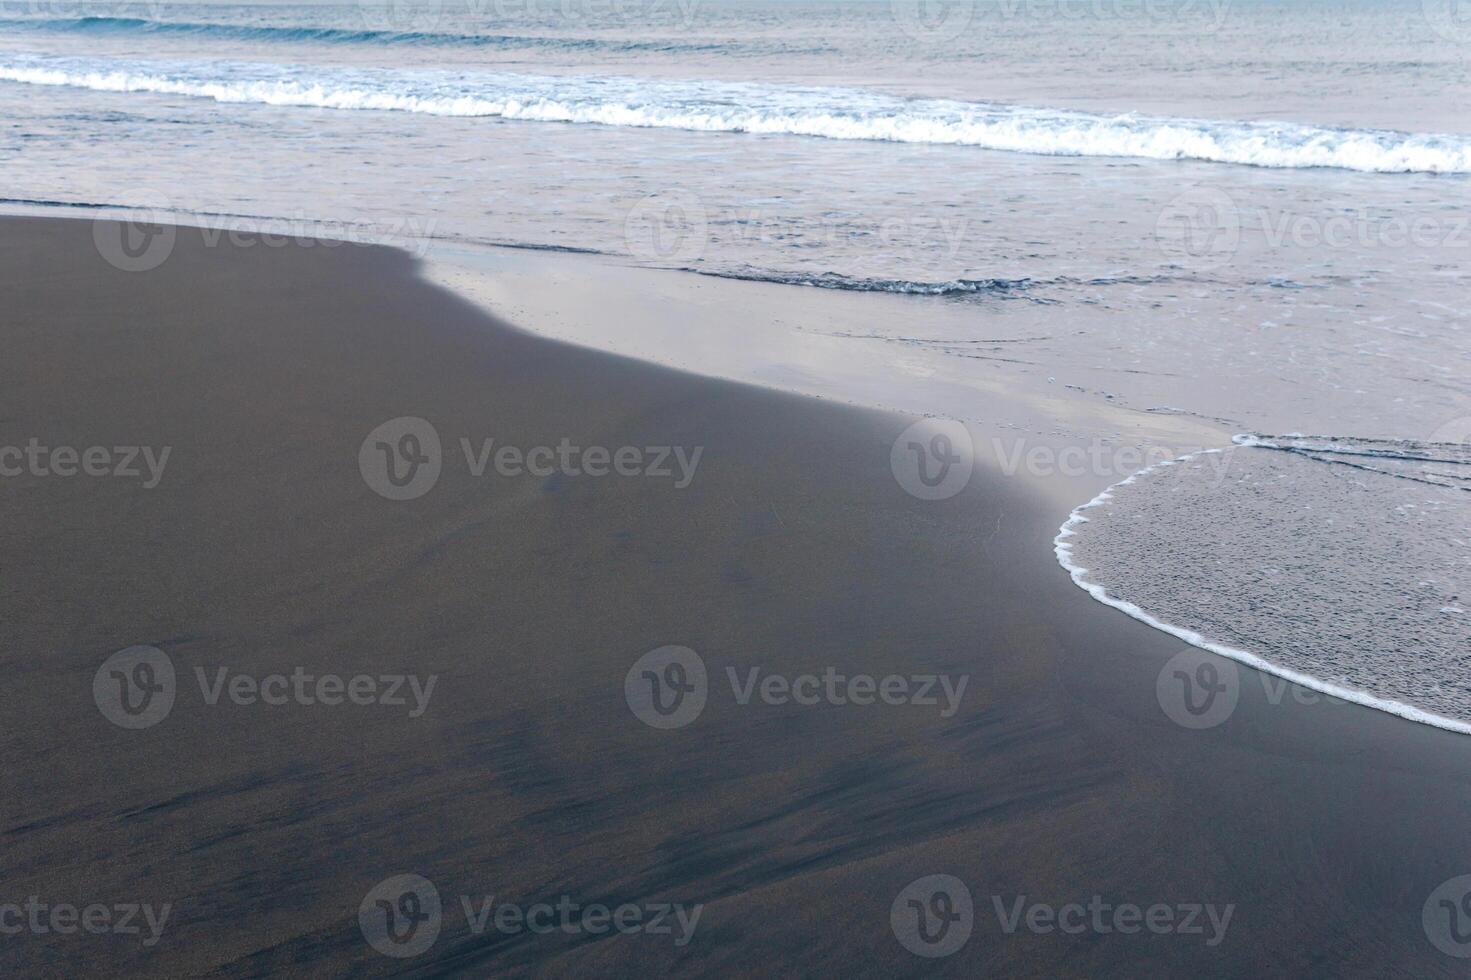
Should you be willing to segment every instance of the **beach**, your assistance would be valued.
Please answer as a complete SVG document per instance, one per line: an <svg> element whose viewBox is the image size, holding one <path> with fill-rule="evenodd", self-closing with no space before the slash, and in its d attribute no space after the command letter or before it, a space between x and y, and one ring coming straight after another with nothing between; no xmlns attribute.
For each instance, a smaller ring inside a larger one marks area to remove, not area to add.
<svg viewBox="0 0 1471 980"><path fill-rule="evenodd" d="M917 417L696 375L534 335L426 279L412 254L388 247L223 237L180 226L165 261L139 275L105 260L108 221L0 218L2 446L25 450L0 485L7 574L0 589L0 654L15 681L3 687L4 903L135 908L138 932L90 932L65 915L0 941L4 972L24 976L745 974L1002 976L1463 976L1465 961L1437 947L1438 889L1471 871L1471 848L1456 831L1471 811L1471 740L1354 704L1335 702L1216 657L1213 677L1235 677L1227 716L1183 715L1169 694L1177 657L1209 656L1096 601L1070 581L1051 544L1069 513L1115 477L1006 473L982 450L962 486L910 482L896 460ZM937 958L903 925L910 893L958 945ZM717 304L775 286L687 279L686 301ZM1028 392L996 388L996 417L1039 419ZM704 688L668 712L659 682ZM977 446L1012 433L971 419ZM388 936L373 932L378 898L389 906ZM127 685L142 680L160 693L140 702ZM609 301L601 316L638 315Z"/></svg>

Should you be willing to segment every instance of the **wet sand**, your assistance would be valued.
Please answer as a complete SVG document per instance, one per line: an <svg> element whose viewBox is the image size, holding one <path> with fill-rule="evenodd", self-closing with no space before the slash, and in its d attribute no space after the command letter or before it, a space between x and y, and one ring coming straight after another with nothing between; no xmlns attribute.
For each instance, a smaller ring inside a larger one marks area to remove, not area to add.
<svg viewBox="0 0 1471 980"><path fill-rule="evenodd" d="M0 478L0 636L4 853L0 902L171 905L161 936L22 931L0 937L0 967L13 976L507 975L1176 976L1464 976L1466 961L1439 952L1422 926L1423 907L1441 882L1471 872L1471 740L1347 704L1305 703L1242 667L1236 709L1220 725L1193 730L1172 720L1156 682L1181 644L1092 600L1068 581L1050 547L1069 505L981 464L958 495L932 502L907 494L890 471L890 447L912 419L706 379L528 336L417 277L409 255L384 248L213 244L184 228L166 261L150 272L123 272L102 260L89 221L0 219L0 446L170 447L160 479L24 473ZM703 906L691 936L471 931L460 901ZM693 477L472 474L459 443L700 448ZM967 677L960 706L738 703L726 677L773 673ZM208 702L195 677L242 673L438 678L420 716L408 705ZM995 909L1033 903L1234 907L1219 943L1202 915L1203 934L1004 930ZM625 679L641 655L670 643L696 650L709 670L708 703L690 724L664 731L641 722L625 698ZM384 957L363 938L358 909L380 881L411 872L432 881L444 905L437 940L413 959ZM896 940L890 908L911 881L939 873L964 881L975 909L970 940L946 957L919 958ZM141 643L162 649L178 673L167 717L136 731L110 722L94 699L93 680L111 653ZM404 415L430 420L443 445L439 479L417 499L387 500L366 479L358 457L369 432Z"/></svg>

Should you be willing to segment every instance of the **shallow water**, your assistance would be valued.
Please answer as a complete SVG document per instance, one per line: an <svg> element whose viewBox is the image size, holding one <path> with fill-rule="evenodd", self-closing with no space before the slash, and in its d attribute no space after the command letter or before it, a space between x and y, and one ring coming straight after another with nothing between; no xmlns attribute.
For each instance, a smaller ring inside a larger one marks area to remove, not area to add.
<svg viewBox="0 0 1471 980"><path fill-rule="evenodd" d="M1471 732L1471 444L1393 443L1346 439L1243 437L1231 450L1201 454L1143 472L1076 513L1059 541L1059 556L1080 584L1133 615L1178 631L1191 641L1337 695L1455 730Z"/></svg>

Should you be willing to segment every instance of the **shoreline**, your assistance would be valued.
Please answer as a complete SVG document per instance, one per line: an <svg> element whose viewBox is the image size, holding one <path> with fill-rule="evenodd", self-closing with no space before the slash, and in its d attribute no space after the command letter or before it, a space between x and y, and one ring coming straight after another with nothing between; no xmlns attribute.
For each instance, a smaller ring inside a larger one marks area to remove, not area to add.
<svg viewBox="0 0 1471 980"><path fill-rule="evenodd" d="M876 307L895 319L911 315L919 302L928 316L944 316L948 296L825 289L783 279L743 279L716 271L641 265L633 257L568 246L481 241L388 232L331 220L177 211L140 206L52 202L0 202L0 216L82 221L121 220L121 216L206 232L220 246L231 233L257 237L272 248L294 239L326 245L379 246L410 252L421 264L420 275L498 316L514 310L513 328L552 340L727 382L742 383L777 392L833 400L861 409L999 422L1008 428L1039 428L1073 421L1103 420L1085 432L1111 435L1146 446L1228 445L1232 421L1180 410L1133 407L1098 389L1100 374L1079 367L1078 384L1020 385L1026 377L936 375L937 359L894 372L894 354L882 343L869 353L851 343L822 345L820 331L802 327L813 347L793 348L783 334L767 329L762 337L780 350L781 358L763 357L750 343L724 348L694 360L670 338L700 316L762 330L765 322L787 319L778 310L789 308L845 328L872 321ZM569 314L596 310L601 290L618 290L617 300L633 303L639 294L660 300L638 307L643 325L621 317L615 330L592 335L568 329ZM491 273L514 283L526 278L536 285L555 275L559 302L543 306L490 281ZM733 297L756 302L754 320L726 316L721 306ZM361 231L352 237L335 237L342 230ZM621 280L634 280L631 289L617 285ZM999 405L998 418L983 413ZM834 334L833 340L852 341L851 336ZM831 376L816 376L824 366ZM716 332L706 330L703 344Z"/></svg>
<svg viewBox="0 0 1471 980"><path fill-rule="evenodd" d="M110 268L97 254L90 222L0 218L0 289L13 299L0 375L15 408L0 420L0 445L172 447L158 485L26 475L0 480L13 575L0 595L0 659L17 680L2 691L10 893L62 902L171 901L173 912L157 945L33 935L0 948L7 968L247 976L266 972L707 974L748 970L753 943L801 971L1088 976L1127 972L1145 953L1169 972L1256 975L1324 970L1456 976L1421 928L1420 911L1439 884L1471 869L1471 845L1443 832L1471 812L1471 746L1456 735L1375 712L1282 701L1246 683L1230 718L1208 731L1184 728L1158 699L1156 680L1179 642L1082 594L1047 551L1061 518L1101 476L1007 475L978 453L968 483L947 500L917 499L895 476L891 451L913 418L699 376L535 335L426 280L409 254L389 249L239 249L181 228L169 259L143 274ZM453 896L490 894L515 902L701 904L692 941L468 931ZM1109 903L1234 905L1223 940L1007 931L989 912L1017 895L1059 905L1097 894ZM232 676L437 676L418 718L408 708L210 700L194 679ZM511 447L704 447L688 486L661 477L476 471L460 448ZM939 872L966 882L975 899L975 936L945 960L917 960L891 933L890 907L909 884ZM379 955L359 931L359 906L392 874L432 880L452 913L431 948L408 962ZM726 677L822 677L831 669L847 677L950 676L957 707L746 699ZM105 658L138 644L165 652L181 678L171 712L154 726L128 731L100 714L92 684ZM659 729L640 719L625 687L642 657L671 645L698 652L712 682L702 712L681 728ZM445 450L433 487L401 501L366 476L379 426L410 416L431 422ZM602 320L641 314L603 295ZM1103 408L1078 424L1107 430L1118 412Z"/></svg>
<svg viewBox="0 0 1471 980"><path fill-rule="evenodd" d="M1239 437L1227 435L1228 445L1202 448L1138 468L1071 508L1052 541L1056 559L1073 583L1100 603L1190 645L1317 692L1419 724L1459 734L1471 734L1471 724L1438 715L1395 700L1352 689L1272 662L1247 650L1218 643L1195 630L1153 616L1127 600L1117 599L1101 584L1084 581L1088 569L1075 567L1065 540L1079 522L1087 519L1083 512L1111 498L1116 487L1127 486L1160 466L1234 449ZM414 254L419 263L417 274L434 284L440 284L495 316L502 316L496 291L484 289L488 275L485 259L521 252L551 253L561 259L595 258L614 266L619 274L630 275L645 285L659 277L710 277L738 288L751 287L777 291L778 298L800 282L775 280L755 280L684 269L626 265L624 257L588 250L524 244L486 243L455 240L436 240L421 250L384 240L308 237L328 247L347 246L395 247ZM712 374L709 363L693 369L652 352L630 353L627 344L615 343L602 346L530 328L506 319L511 328L558 343L566 343L611 356L631 356L638 361L726 383L748 384L766 390L798 397L836 397L837 402L862 411L897 412L921 418L944 413L927 411L927 406L899 406L858 386L826 396L800 384L782 383L783 379L761 378L762 373L779 367L775 361L766 361L762 369L748 369L740 374ZM247 215L194 215L181 211L167 216L172 227L227 234L275 235L271 228L291 221ZM82 205L49 205L17 210L0 204L0 216L36 216L63 221L98 221L64 212L72 208L104 213L129 207ZM460 257L440 262L425 258L424 252L437 244ZM186 218L227 219L232 225L189 224ZM900 294L882 299L902 303L919 297ZM997 439L991 464L998 465L1003 456ZM1033 407L1028 423L1037 425L1037 410ZM890 398L902 403L903 394L890 392ZM1018 392L1007 393L1014 406ZM1094 411L1103 411L1107 406L1093 405ZM536 265L532 271L541 272L546 266ZM978 463L987 454L977 453ZM333 222L311 222L328 226ZM1008 477L1019 475L1008 470Z"/></svg>
<svg viewBox="0 0 1471 980"><path fill-rule="evenodd" d="M1292 684L1399 718L1458 734L1471 734L1471 723L1448 718L1370 692L1361 692L1276 663L1239 648L1212 641L1201 632L1157 618L1135 604L1115 597L1102 584L1086 582L1087 568L1079 568L1071 560L1071 547L1065 546L1065 538L1073 536L1071 528L1087 518L1082 513L1109 499L1116 488L1127 485L1160 467L1200 456L1232 450L1237 443L1237 436L1227 436L1228 444L1220 447L1204 447L1138 468L1070 509L1052 541L1053 554L1072 582L1103 605L1197 648L1281 678ZM624 258L583 249L559 249L551 246L516 246L516 244L468 243L456 240L438 240L438 245L459 254L459 258L435 263L420 252L390 241L350 240L350 238L309 238L326 246L379 246L408 250L419 260L418 275L431 282L449 288L465 300L487 310L491 316L502 316L495 290L485 290L485 278L489 278L485 259L516 252L549 253L574 260L596 256L618 269L619 274L631 275L645 285L660 277L712 277L735 286L778 290L778 297L796 284L778 280L749 280L685 269L646 268L646 266L628 266ZM650 365L686 371L703 379L750 385L774 392L798 397L835 397L838 403L863 411L896 412L923 418L942 414L911 404L905 409L856 386L849 390L838 390L836 396L825 396L803 385L758 376L781 366L770 360L762 369L747 369L743 374L713 374L706 369L684 367L649 350L643 353L628 353L628 344L606 344L606 346L570 339L507 321L512 329L612 356L628 356ZM287 219L256 218L248 215L190 215L190 212L168 215L170 225L218 234L276 235L271 229ZM102 213L119 210L119 206L45 205L15 212L0 204L0 216L39 216L60 221L98 221L64 212L75 207ZM213 227L209 224L191 224L181 218L229 219L231 227ZM991 466L1003 461L998 439L991 454ZM908 302L913 296L884 297L884 299ZM1033 407L1029 424L1037 425L1039 416ZM1015 406L1016 391L1007 394ZM893 399L902 400L902 395L891 392ZM987 453L976 453L978 463ZM534 273L547 266L533 266ZM1094 405L1097 412L1106 406ZM1008 478L1019 474L1008 471Z"/></svg>
<svg viewBox="0 0 1471 980"><path fill-rule="evenodd" d="M1110 500L1114 490L1163 467L1179 464L1202 455L1225 452L1244 444L1239 442L1226 449L1207 449L1149 466L1113 485L1074 509L1053 541L1057 561L1077 586L1102 604L1183 641L1191 646L1237 662L1259 671L1278 677L1292 684L1347 702L1366 707L1415 723L1459 734L1471 734L1471 723L1438 715L1420 708L1367 692L1345 687L1273 662L1248 651L1213 641L1197 631L1162 620L1135 604L1111 595L1103 584L1085 580L1090 570L1077 564L1072 557L1072 546L1067 539L1075 535L1074 527L1090 519L1083 513Z"/></svg>

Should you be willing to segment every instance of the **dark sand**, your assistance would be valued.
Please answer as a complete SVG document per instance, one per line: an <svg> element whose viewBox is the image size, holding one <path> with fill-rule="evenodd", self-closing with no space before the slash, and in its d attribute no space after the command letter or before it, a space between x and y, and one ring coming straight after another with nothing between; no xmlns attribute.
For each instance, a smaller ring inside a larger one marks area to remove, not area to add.
<svg viewBox="0 0 1471 980"><path fill-rule="evenodd" d="M1 770L5 773L0 902L173 903L163 936L0 935L0 972L7 976L698 975L1153 977L1466 977L1469 963L1434 949L1421 926L1421 907L1439 883L1471 870L1471 741L1351 705L1271 703L1256 673L1242 669L1241 703L1227 724L1196 732L1170 722L1156 700L1155 679L1180 643L1098 604L1070 584L1050 552L1062 510L983 470L952 500L928 503L904 494L889 472L889 445L910 420L691 377L521 334L416 278L408 255L379 248L208 247L190 230L156 271L121 273L99 258L89 221L0 220L0 444L172 446L163 481L25 475L0 479ZM735 704L724 668L970 675L960 712L947 720L933 707ZM470 477L457 447L460 436L511 443L705 447L693 484L677 491L666 478ZM312 673L440 675L422 718L391 707L205 704L192 669L290 673L299 664ZM515 901L704 903L688 946L662 936L470 933L458 896ZM1029 902L1235 903L1224 942L1197 935L1004 934L992 904ZM636 719L623 699L624 676L640 654L670 642L697 649L712 671L709 705L689 727L659 732ZM445 443L444 474L425 497L396 503L371 492L358 471L358 447L373 427L402 414L431 419ZM400 962L374 952L358 929L358 904L379 880L410 871L432 879L446 905L441 935L426 954ZM179 670L177 703L159 725L131 732L106 721L92 700L92 678L107 655L135 643L160 646ZM963 879L975 900L974 934L957 954L920 960L890 930L890 903L910 880L939 872Z"/></svg>

